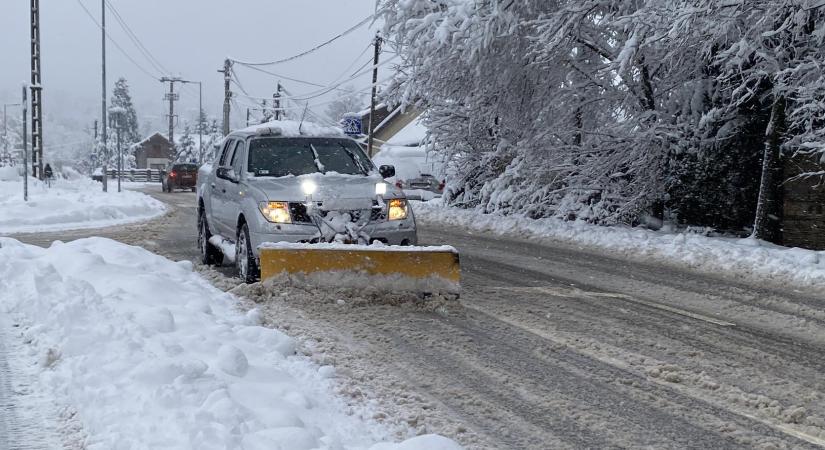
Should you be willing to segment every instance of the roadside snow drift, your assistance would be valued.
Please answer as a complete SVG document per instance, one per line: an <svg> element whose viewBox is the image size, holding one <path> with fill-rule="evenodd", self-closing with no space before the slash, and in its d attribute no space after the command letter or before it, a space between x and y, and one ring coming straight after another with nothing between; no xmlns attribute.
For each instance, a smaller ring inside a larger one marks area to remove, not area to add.
<svg viewBox="0 0 825 450"><path fill-rule="evenodd" d="M29 202L23 202L23 184L22 179L11 181L0 181L0 234L49 231L104 227L142 221L157 217L166 211L162 203L142 193L126 190L117 194L116 184L110 182L109 193L103 193L100 183L86 179L68 180L64 179L53 181L51 188L38 180L29 178Z"/></svg>
<svg viewBox="0 0 825 450"><path fill-rule="evenodd" d="M582 222L567 222L556 219L532 219L522 216L504 216L454 208L444 206L441 199L426 203L415 203L414 208L418 220L461 226L474 231L491 232L496 234L562 241L611 251L634 257L650 257L709 272L725 271L752 279L768 278L810 286L825 285L825 252L783 247L753 239L707 237L699 234L681 233L669 233L623 227L612 227L598 226Z"/></svg>
<svg viewBox="0 0 825 450"><path fill-rule="evenodd" d="M257 309L243 315L235 307L237 299L216 289L195 273L188 261L176 263L142 249L99 238L84 239L65 244L57 242L47 249L25 245L8 238L0 238L0 325L16 332L31 350L29 355L16 355L26 363L37 362L33 388L53 397L57 407L76 411L88 449L136 448L198 449L373 449L377 450L456 449L458 444L437 435L420 436L398 444L377 442L388 439L389 431L379 424L362 419L368 411L353 415L352 406L332 395L334 368L314 366L307 358L294 356L295 341L277 330L260 326Z"/></svg>

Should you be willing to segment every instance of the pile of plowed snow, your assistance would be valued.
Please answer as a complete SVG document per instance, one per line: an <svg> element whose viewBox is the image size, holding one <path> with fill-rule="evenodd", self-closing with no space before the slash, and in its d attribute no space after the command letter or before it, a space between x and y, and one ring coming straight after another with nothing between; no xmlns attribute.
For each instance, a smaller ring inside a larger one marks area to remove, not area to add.
<svg viewBox="0 0 825 450"><path fill-rule="evenodd" d="M435 435L419 436L398 444L386 442L391 431L368 418L373 416L366 406L350 405L332 394L335 370L330 367L320 367L295 353L295 342L283 333L260 325L260 314L254 309L245 314L238 311L235 296L220 292L194 271L190 262L173 262L145 250L98 237L66 243L57 242L47 249L25 245L10 238L0 238L0 325L31 349L29 354L16 355L16 365L35 367L31 387L53 398L56 408L74 411L81 425L86 448L255 449L293 449L452 450L460 447L451 440Z"/></svg>
<svg viewBox="0 0 825 450"><path fill-rule="evenodd" d="M414 204L417 219L425 221L462 227L469 230L529 238L534 241L543 239L566 242L610 251L632 257L657 259L712 273L722 271L729 274L757 280L768 278L782 282L791 282L809 286L825 286L825 252L779 246L760 240L749 238L710 237L692 233L676 233L618 226L600 226L578 221L564 221L554 218L534 219L519 215L505 216L498 214L485 214L479 211L461 209L445 206L440 198L434 201Z"/></svg>
<svg viewBox="0 0 825 450"><path fill-rule="evenodd" d="M109 193L102 192L101 184L87 179L62 179L53 181L50 186L31 177L28 184L29 196L27 203L23 198L23 178L5 176L0 182L0 234L49 231L105 227L143 221L159 216L165 212L165 206L160 202L142 193L126 190L118 193L115 186L110 183Z"/></svg>

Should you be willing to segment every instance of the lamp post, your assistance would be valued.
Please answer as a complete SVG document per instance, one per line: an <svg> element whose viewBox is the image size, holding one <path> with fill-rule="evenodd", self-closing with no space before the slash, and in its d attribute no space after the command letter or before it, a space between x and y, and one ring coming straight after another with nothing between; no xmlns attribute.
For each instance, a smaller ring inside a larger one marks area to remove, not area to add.
<svg viewBox="0 0 825 450"><path fill-rule="evenodd" d="M187 83L198 84L199 88L199 102L198 121L199 125L198 129L199 135L199 151L198 164L202 164L203 154L203 142L202 138L203 134L203 123L201 122L203 109L202 108L202 81L180 80L181 83Z"/></svg>
<svg viewBox="0 0 825 450"><path fill-rule="evenodd" d="M7 122L7 107L12 106L20 106L20 103L5 103L3 106L3 138L4 146L2 158L0 158L0 162L2 162L3 158L7 158L11 164L11 159L8 150L8 145Z"/></svg>

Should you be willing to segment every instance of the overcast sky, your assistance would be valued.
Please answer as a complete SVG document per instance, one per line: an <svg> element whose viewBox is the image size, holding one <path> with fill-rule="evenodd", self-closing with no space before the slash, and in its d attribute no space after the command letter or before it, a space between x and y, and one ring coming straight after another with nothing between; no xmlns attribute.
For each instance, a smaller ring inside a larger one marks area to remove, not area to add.
<svg viewBox="0 0 825 450"><path fill-rule="evenodd" d="M241 60L266 61L287 57L313 47L358 23L374 11L375 0L109 0L150 53L173 75L203 82L205 108L210 116L220 116L223 92L222 74L217 72L227 55ZM101 67L100 30L79 4L83 4L99 21L101 4L99 0L41 0L42 58L45 113L70 117L80 123L90 123L100 115ZM107 80L109 96L115 80L122 75L129 80L140 120L160 125L167 106L162 100L166 86L151 78L162 76L130 40L111 12L107 11L107 32L148 74L129 61L111 41L107 42ZM3 103L19 101L21 83L30 78L29 39L29 0L0 0L0 99ZM375 26L367 25L314 54L290 63L265 68L279 74L323 85L333 82L350 66L350 74L369 60L371 52L363 53L375 33ZM271 97L277 78L238 67L236 71L244 87L252 96ZM197 107L197 84L184 88L178 107L184 118L194 117ZM294 94L313 92L318 88L283 79L282 83ZM351 83L356 88L368 87L370 78L366 74ZM233 113L234 121L245 115L245 106ZM320 104L331 99L327 96L309 101ZM320 105L315 108L321 113L326 106Z"/></svg>

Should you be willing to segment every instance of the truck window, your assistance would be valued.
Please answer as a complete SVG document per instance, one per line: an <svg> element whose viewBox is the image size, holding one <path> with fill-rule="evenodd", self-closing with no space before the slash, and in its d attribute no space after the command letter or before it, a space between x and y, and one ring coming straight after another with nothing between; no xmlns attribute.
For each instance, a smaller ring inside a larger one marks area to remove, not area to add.
<svg viewBox="0 0 825 450"><path fill-rule="evenodd" d="M296 176L313 173L322 173L333 172L352 175L368 175L374 168L371 162L356 143L352 140L340 138L257 138L250 141L247 170L258 176L271 176L278 177L292 175Z"/></svg>
<svg viewBox="0 0 825 450"><path fill-rule="evenodd" d="M233 170L236 175L240 175L242 170L243 156L245 149L245 141L239 140L236 145L234 153L233 153L231 166Z"/></svg>
<svg viewBox="0 0 825 450"><path fill-rule="evenodd" d="M231 150L234 146L235 140L233 139L227 139L224 145L219 162L219 167L225 167L228 156Z"/></svg>

